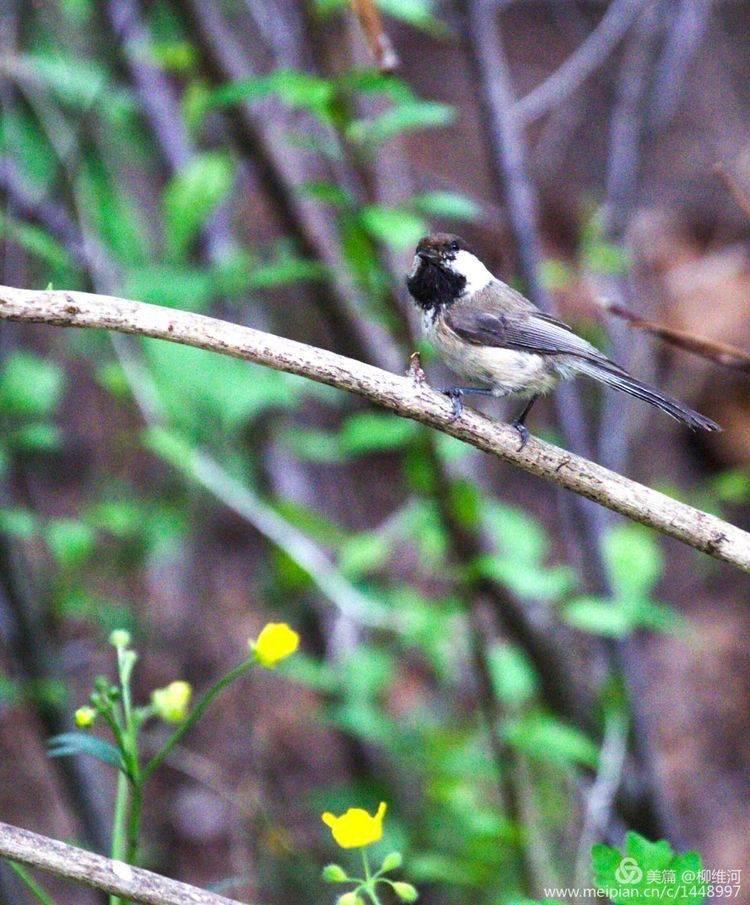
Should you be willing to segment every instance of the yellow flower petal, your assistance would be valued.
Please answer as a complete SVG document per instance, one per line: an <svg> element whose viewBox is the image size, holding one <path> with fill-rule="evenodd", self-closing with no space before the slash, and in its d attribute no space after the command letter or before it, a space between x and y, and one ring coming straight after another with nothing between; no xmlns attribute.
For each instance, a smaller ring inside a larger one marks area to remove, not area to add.
<svg viewBox="0 0 750 905"><path fill-rule="evenodd" d="M368 812L360 808L351 808L339 818L327 811L322 816L322 821L331 828L332 835L337 844L343 848L358 848L366 846L378 841L382 838L383 828L383 821L387 807L386 802L381 802L375 815L371 816Z"/></svg>
<svg viewBox="0 0 750 905"><path fill-rule="evenodd" d="M154 690L151 696L154 709L158 715L167 722L174 723L182 722L187 715L192 692L190 684L184 681L174 681L164 688Z"/></svg>
<svg viewBox="0 0 750 905"><path fill-rule="evenodd" d="M263 629L256 640L248 642L258 663L267 668L273 668L280 662L295 652L299 646L300 636L285 623L269 623Z"/></svg>

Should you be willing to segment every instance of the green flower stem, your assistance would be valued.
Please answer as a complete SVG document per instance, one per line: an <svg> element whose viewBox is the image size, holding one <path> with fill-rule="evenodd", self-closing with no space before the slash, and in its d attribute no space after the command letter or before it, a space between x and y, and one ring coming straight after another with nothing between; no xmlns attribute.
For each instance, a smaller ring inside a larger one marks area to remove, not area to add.
<svg viewBox="0 0 750 905"><path fill-rule="evenodd" d="M130 780L121 770L118 774L118 782L113 825L111 856L113 860L123 861L126 853L126 832L125 828L129 809L130 789ZM118 895L110 895L109 900L110 905L122 905L123 900Z"/></svg>
<svg viewBox="0 0 750 905"><path fill-rule="evenodd" d="M195 724L202 716L208 707L220 692L248 671L256 662L254 658L250 657L232 670L219 680L205 692L189 715L172 734L162 747L144 767L141 774L141 783L144 784L182 738Z"/></svg>
<svg viewBox="0 0 750 905"><path fill-rule="evenodd" d="M7 861L8 865L16 874L35 897L44 905L55 905L54 901L23 866L13 861Z"/></svg>
<svg viewBox="0 0 750 905"><path fill-rule="evenodd" d="M381 905L376 891L377 875L372 874L368 856L364 846L361 850L362 858L365 874L365 882L363 888L369 896L374 905Z"/></svg>
<svg viewBox="0 0 750 905"><path fill-rule="evenodd" d="M131 791L131 798L127 831L126 859L127 863L134 864L137 858L139 841L143 795L142 794L142 784L139 782L134 782Z"/></svg>
<svg viewBox="0 0 750 905"><path fill-rule="evenodd" d="M138 752L138 733L140 722L133 711L130 683L133 668L136 661L136 655L123 647L117 647L117 657L122 699L122 726L114 711L112 716L113 730L121 748L127 771L119 773L112 842L112 859L134 863L137 855L141 813L142 791ZM120 905L124 901L118 896L110 896L110 905Z"/></svg>

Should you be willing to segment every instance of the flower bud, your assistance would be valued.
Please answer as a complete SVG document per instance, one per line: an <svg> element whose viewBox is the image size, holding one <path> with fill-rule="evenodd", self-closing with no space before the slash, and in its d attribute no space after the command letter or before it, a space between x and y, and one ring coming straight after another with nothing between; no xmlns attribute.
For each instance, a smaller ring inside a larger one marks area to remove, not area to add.
<svg viewBox="0 0 750 905"><path fill-rule="evenodd" d="M112 631L109 637L109 642L116 648L124 648L130 645L131 641L131 635L126 629L117 629Z"/></svg>
<svg viewBox="0 0 750 905"><path fill-rule="evenodd" d="M256 640L251 639L248 643L251 651L259 664L267 668L273 668L280 662L285 659L296 651L300 640L298 633L293 630L285 623L269 623L263 629Z"/></svg>
<svg viewBox="0 0 750 905"><path fill-rule="evenodd" d="M418 892L414 886L408 883L402 882L394 882L392 887L401 902L412 903L418 900Z"/></svg>
<svg viewBox="0 0 750 905"><path fill-rule="evenodd" d="M322 870L322 877L324 881L331 883L347 882L348 876L342 867L336 864L329 864Z"/></svg>
<svg viewBox="0 0 750 905"><path fill-rule="evenodd" d="M336 905L364 905L362 898L354 892L348 892L338 898Z"/></svg>
<svg viewBox="0 0 750 905"><path fill-rule="evenodd" d="M82 706L76 710L74 717L76 726L79 728L90 728L93 724L97 716L97 712L94 708L87 706Z"/></svg>
<svg viewBox="0 0 750 905"><path fill-rule="evenodd" d="M164 688L154 690L151 696L153 707L158 716L167 722L174 723L182 722L187 715L192 689L189 683L182 681L174 681Z"/></svg>
<svg viewBox="0 0 750 905"><path fill-rule="evenodd" d="M400 852L394 851L387 855L382 862L381 871L387 872L395 870L401 866L403 862L403 858Z"/></svg>

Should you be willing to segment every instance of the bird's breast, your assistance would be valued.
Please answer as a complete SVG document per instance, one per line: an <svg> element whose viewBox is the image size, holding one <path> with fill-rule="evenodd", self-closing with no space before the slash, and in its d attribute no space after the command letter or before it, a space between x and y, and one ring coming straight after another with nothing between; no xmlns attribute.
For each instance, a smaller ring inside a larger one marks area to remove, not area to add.
<svg viewBox="0 0 750 905"><path fill-rule="evenodd" d="M435 347L444 363L459 375L475 383L488 386L499 396L508 395L545 393L554 388L558 379L553 363L544 356L534 353L499 347L472 344L462 339L447 326L442 317L431 319L426 315L423 322L425 334Z"/></svg>

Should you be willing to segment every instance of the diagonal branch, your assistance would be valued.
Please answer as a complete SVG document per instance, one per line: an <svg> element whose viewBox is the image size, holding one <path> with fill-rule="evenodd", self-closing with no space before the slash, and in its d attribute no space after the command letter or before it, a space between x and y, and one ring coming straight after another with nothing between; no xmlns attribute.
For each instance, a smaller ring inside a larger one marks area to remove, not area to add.
<svg viewBox="0 0 750 905"><path fill-rule="evenodd" d="M714 516L680 502L585 459L532 437L524 449L518 449L518 433L507 424L495 422L470 410L454 421L452 405L445 396L424 384L318 348L203 315L123 299L80 292L28 290L0 286L0 319L81 328L98 328L163 339L240 358L355 393L398 414L431 426L630 518L677 539L698 550L750 572L750 534Z"/></svg>
<svg viewBox="0 0 750 905"><path fill-rule="evenodd" d="M607 9L598 25L578 48L564 62L557 70L522 98L515 102L511 111L523 125L527 125L544 115L556 106L561 104L589 78L607 59L625 35L643 4L644 0L614 0Z"/></svg>
<svg viewBox="0 0 750 905"><path fill-rule="evenodd" d="M651 334L674 346L714 362L724 367L746 373L750 373L750 354L735 346L713 340L642 318L625 305L604 300L603 306L608 312L626 321L628 325Z"/></svg>
<svg viewBox="0 0 750 905"><path fill-rule="evenodd" d="M5 858L47 871L97 889L146 905L236 905L240 905L236 901L142 869L137 868L23 829L0 822L0 858Z"/></svg>

